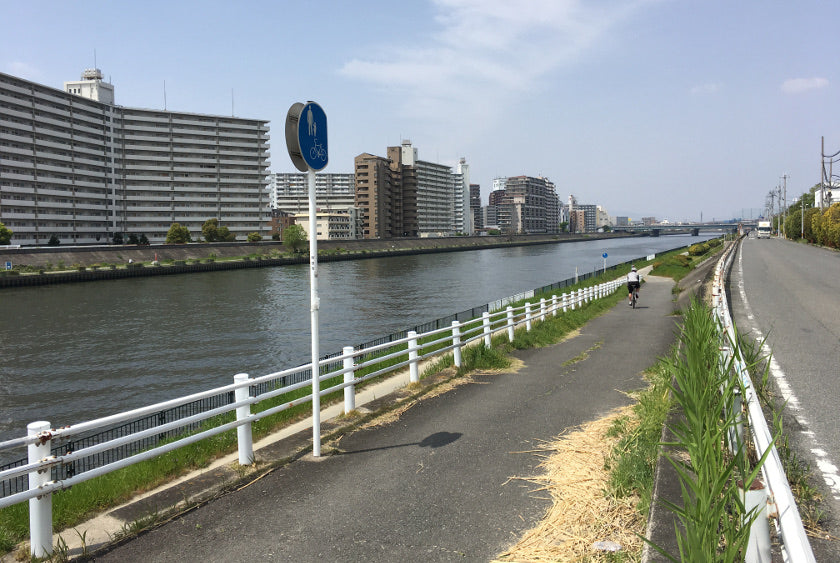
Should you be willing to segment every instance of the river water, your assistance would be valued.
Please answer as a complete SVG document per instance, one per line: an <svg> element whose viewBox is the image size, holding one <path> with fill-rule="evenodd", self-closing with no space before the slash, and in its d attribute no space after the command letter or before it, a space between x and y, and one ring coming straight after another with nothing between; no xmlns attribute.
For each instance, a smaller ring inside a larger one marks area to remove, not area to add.
<svg viewBox="0 0 840 563"><path fill-rule="evenodd" d="M302 265L8 289L0 290L0 441L25 434L28 422L47 419L56 428L230 383L234 374L244 372L254 377L307 363L310 358L309 264ZM555 244L324 263L319 265L320 325L320 350L323 355L432 320L571 277L603 266L602 253L607 252L607 266L718 236L702 234L699 238L680 235Z"/></svg>

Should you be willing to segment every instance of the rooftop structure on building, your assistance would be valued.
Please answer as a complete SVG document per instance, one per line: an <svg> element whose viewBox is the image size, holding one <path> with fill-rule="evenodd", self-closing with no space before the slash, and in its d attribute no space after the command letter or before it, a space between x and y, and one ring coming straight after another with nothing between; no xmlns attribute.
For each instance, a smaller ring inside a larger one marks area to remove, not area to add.
<svg viewBox="0 0 840 563"><path fill-rule="evenodd" d="M172 223L179 223L197 235L206 220L214 217L242 241L251 231L267 235L269 208L266 187L269 162L269 125L263 120L115 106L113 85L103 81L100 69L87 69L79 81L66 82L64 92L0 72L0 220L14 232L13 243L29 245L46 244L54 234L64 244L110 243L116 235L146 235L150 242L163 242Z"/></svg>

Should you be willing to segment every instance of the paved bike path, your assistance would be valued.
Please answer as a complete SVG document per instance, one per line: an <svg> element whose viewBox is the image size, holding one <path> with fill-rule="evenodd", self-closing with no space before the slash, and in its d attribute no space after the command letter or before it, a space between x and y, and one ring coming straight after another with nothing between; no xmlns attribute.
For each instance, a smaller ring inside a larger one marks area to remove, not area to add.
<svg viewBox="0 0 840 563"><path fill-rule="evenodd" d="M636 311L623 302L604 315L589 322L577 336L554 346L516 353L525 365L516 372L477 375L471 382L441 395L422 399L396 421L381 427L358 431L339 439L337 452L317 458L303 457L278 469L238 491L226 494L95 559L99 561L228 561L251 560L284 561L490 561L541 519L550 504L546 494L520 478L537 474L536 445L630 402L625 393L644 386L640 374L667 352L674 339L675 322L670 279L648 277Z"/></svg>

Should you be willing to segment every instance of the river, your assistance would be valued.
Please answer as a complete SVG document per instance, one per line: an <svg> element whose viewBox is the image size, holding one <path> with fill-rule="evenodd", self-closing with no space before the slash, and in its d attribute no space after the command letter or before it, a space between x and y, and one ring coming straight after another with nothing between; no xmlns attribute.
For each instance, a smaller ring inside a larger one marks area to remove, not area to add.
<svg viewBox="0 0 840 563"><path fill-rule="evenodd" d="M309 362L309 265L300 265L8 289L0 290L0 441L25 434L27 423L45 419L55 426L75 423L230 383L235 373L246 372L255 377ZM319 264L320 324L320 350L322 355L524 291L547 285L603 266L602 253L608 253L607 266L718 236L702 233L700 237L672 236L619 239L333 262Z"/></svg>

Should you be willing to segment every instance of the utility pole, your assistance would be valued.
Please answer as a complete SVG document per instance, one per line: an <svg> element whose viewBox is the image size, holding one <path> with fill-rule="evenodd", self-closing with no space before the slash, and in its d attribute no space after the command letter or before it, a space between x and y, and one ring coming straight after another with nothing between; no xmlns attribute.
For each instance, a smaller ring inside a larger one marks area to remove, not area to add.
<svg viewBox="0 0 840 563"><path fill-rule="evenodd" d="M767 217L771 222L775 211L775 191L771 190L768 194L769 202L769 206L766 205Z"/></svg>
<svg viewBox="0 0 840 563"><path fill-rule="evenodd" d="M781 185L777 184L776 192L777 194L778 212L776 216L777 220L777 237L781 239L782 233L782 226L781 222L782 212L782 192Z"/></svg>
<svg viewBox="0 0 840 563"><path fill-rule="evenodd" d="M788 176L785 172L782 177L783 181L783 199L784 203L783 210L783 230L784 236L786 239L786 215L787 211L786 190L786 181Z"/></svg>
<svg viewBox="0 0 840 563"><path fill-rule="evenodd" d="M806 194L803 194L800 199L801 215L801 239L804 240L804 207L805 203L804 196Z"/></svg>
<svg viewBox="0 0 840 563"><path fill-rule="evenodd" d="M820 207L821 213L823 209L824 193L825 164L824 138L822 135L821 140L821 168L820 175L821 179L820 186Z"/></svg>

